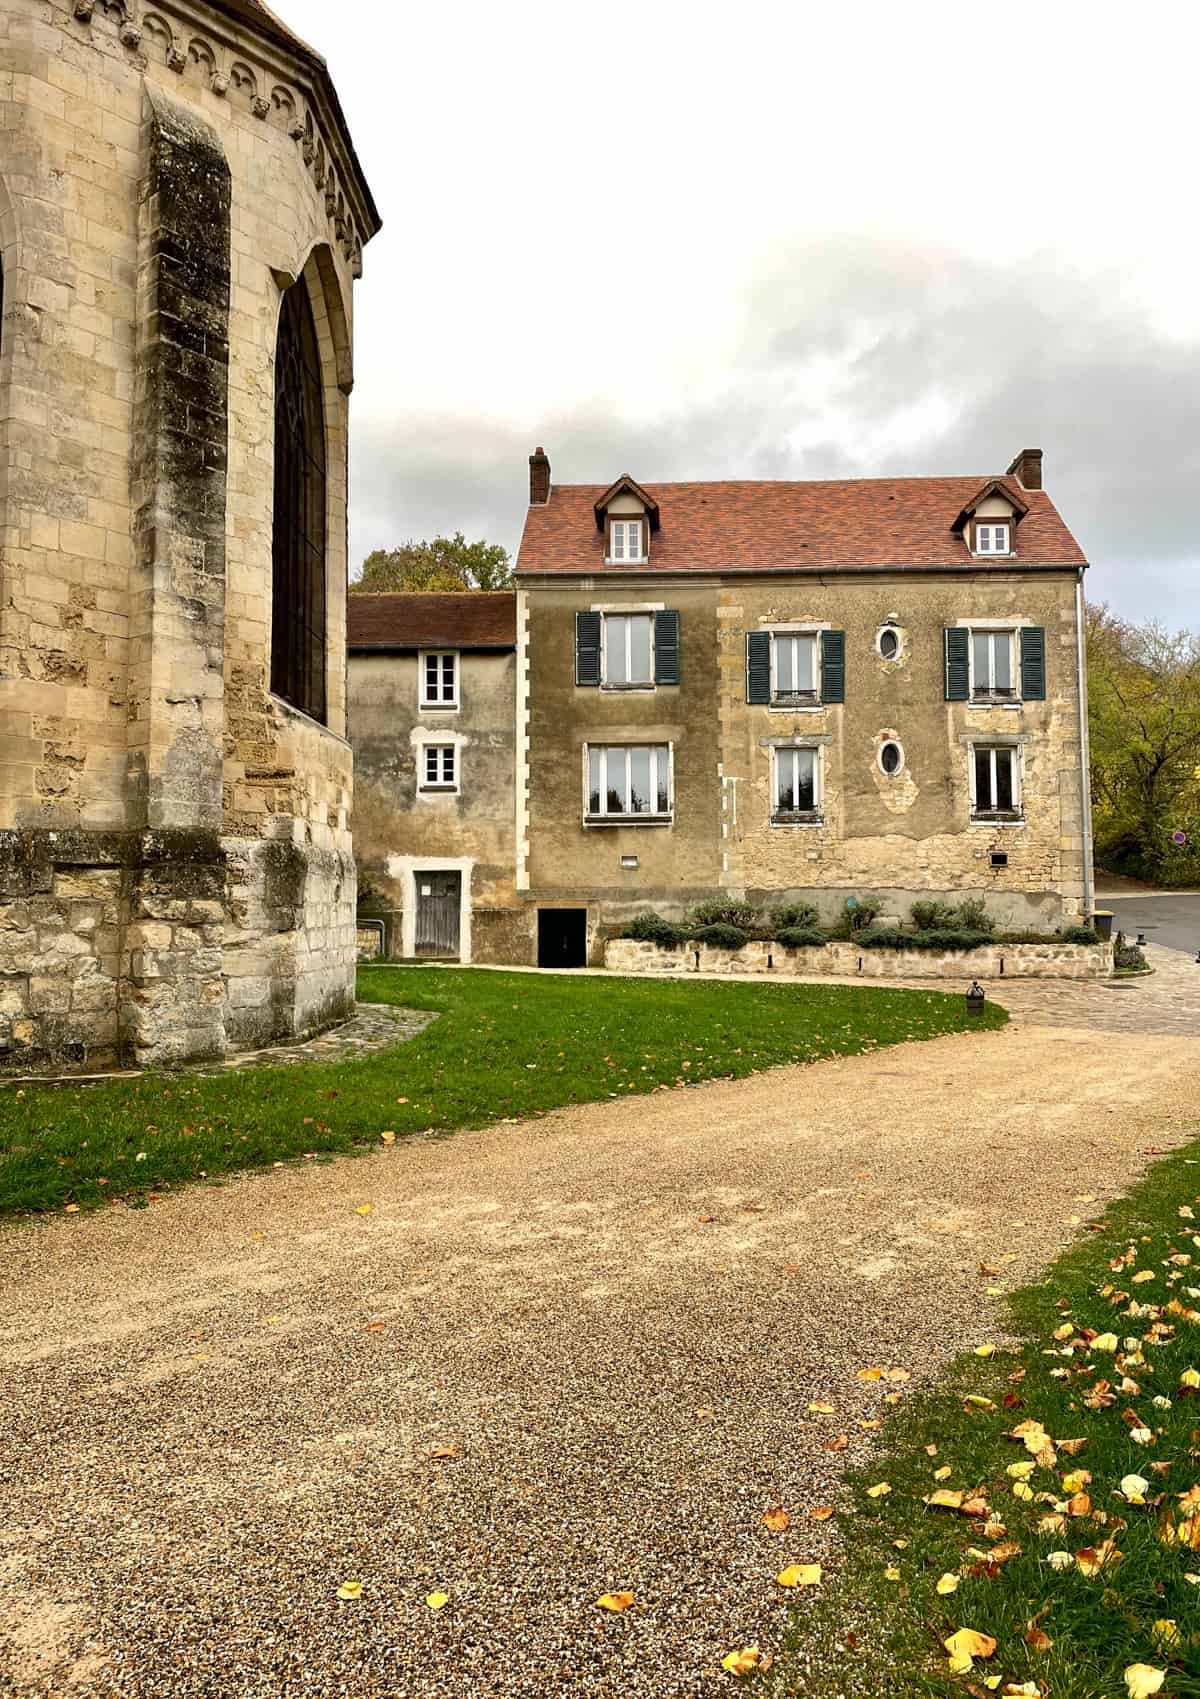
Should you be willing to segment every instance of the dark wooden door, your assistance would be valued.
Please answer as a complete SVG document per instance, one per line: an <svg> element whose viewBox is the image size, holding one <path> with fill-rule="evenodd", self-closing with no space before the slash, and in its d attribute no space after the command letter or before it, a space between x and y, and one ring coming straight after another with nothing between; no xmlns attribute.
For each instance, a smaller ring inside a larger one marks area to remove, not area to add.
<svg viewBox="0 0 1200 1699"><path fill-rule="evenodd" d="M461 872L421 872L415 874L416 898L415 950L417 955L457 957L460 953L460 920Z"/></svg>
<svg viewBox="0 0 1200 1699"><path fill-rule="evenodd" d="M586 966L587 944L587 911L583 909L554 909L544 908L538 910L538 966L550 968L572 968Z"/></svg>

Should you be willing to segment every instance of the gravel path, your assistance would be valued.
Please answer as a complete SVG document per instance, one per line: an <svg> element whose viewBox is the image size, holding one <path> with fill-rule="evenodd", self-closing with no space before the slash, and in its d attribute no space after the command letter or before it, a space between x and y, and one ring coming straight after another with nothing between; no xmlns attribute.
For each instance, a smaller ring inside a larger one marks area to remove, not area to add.
<svg viewBox="0 0 1200 1699"><path fill-rule="evenodd" d="M730 1691L719 1657L745 1643L780 1644L787 1601L772 1579L787 1561L836 1561L837 1525L806 1514L836 1500L842 1463L867 1456L884 1389L856 1380L861 1365L900 1365L918 1378L997 1327L977 1264L1003 1258L1006 1282L1031 1274L1159 1149L1195 1130L1199 1045L1180 1036L1131 1035L1117 1047L1089 1032L1024 1025L554 1114L541 1121L434 1140L319 1169L279 1171L169 1198L151 1210L23 1226L0 1232L0 1626L0 1692L136 1699L443 1699L511 1695L702 1696ZM625 1588L637 1601L623 1616L603 1616L592 1601ZM780 1502L794 1517L788 1534L768 1534L759 1518ZM346 1578L363 1582L358 1601L335 1597Z"/></svg>

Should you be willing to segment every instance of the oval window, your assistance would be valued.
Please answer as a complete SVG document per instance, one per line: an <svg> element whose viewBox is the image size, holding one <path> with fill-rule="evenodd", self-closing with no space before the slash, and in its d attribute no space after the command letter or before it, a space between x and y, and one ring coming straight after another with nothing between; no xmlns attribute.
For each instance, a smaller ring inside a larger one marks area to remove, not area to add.
<svg viewBox="0 0 1200 1699"><path fill-rule="evenodd" d="M886 660L895 659L899 652L900 646L900 640L898 632L894 628L886 627L879 633L878 644L878 649L881 656Z"/></svg>
<svg viewBox="0 0 1200 1699"><path fill-rule="evenodd" d="M879 756L880 765L885 774L893 775L900 771L903 764L903 753L898 743L890 741L883 744Z"/></svg>

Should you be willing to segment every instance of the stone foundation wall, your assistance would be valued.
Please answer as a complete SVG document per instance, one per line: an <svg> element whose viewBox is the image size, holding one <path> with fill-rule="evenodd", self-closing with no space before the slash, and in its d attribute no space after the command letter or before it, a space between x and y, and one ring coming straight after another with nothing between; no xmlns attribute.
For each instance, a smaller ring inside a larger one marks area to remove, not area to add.
<svg viewBox="0 0 1200 1699"><path fill-rule="evenodd" d="M739 973L804 978L826 975L880 979L926 978L963 980L1038 977L1080 980L1104 978L1112 971L1112 944L997 944L969 951L945 952L864 948L850 941L792 949L773 942L753 941L737 951L706 946L670 949L639 940L609 939L604 946L604 966L620 973Z"/></svg>

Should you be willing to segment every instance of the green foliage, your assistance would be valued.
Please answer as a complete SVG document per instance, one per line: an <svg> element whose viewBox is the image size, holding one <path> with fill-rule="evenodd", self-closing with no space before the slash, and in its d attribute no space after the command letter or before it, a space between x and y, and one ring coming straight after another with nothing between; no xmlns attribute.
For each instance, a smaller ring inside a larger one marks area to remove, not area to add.
<svg viewBox="0 0 1200 1699"><path fill-rule="evenodd" d="M855 941L865 948L879 949L890 948L899 949L916 947L915 940L920 934L906 932L896 927L887 927L865 930Z"/></svg>
<svg viewBox="0 0 1200 1699"><path fill-rule="evenodd" d="M505 548L482 540L469 544L461 530L450 537L439 536L429 540L410 540L392 550L374 550L364 561L361 576L349 584L351 592L457 592L506 589L512 587L512 564Z"/></svg>
<svg viewBox="0 0 1200 1699"><path fill-rule="evenodd" d="M1106 607L1088 607L1087 652L1093 817L1097 858L1105 867L1159 884L1180 887L1200 882L1200 633L1170 632L1155 623L1140 626L1118 620ZM1174 831L1184 831L1189 843L1180 848L1171 841Z"/></svg>
<svg viewBox="0 0 1200 1699"><path fill-rule="evenodd" d="M1129 944L1123 932L1119 931L1114 942L1114 969L1127 971L1132 970L1145 971L1148 966L1144 953L1136 944Z"/></svg>
<svg viewBox="0 0 1200 1699"><path fill-rule="evenodd" d="M1095 929L1089 926L1073 926L1064 930L1061 936L1063 942L1084 945L1097 944L1100 940L1100 935Z"/></svg>
<svg viewBox="0 0 1200 1699"><path fill-rule="evenodd" d="M750 940L748 931L736 925L722 922L715 922L691 931L690 937L700 943L719 948L733 950L743 947Z"/></svg>
<svg viewBox="0 0 1200 1699"><path fill-rule="evenodd" d="M624 938L653 942L666 947L675 947L687 940L688 930L650 911L635 916L622 930L619 935Z"/></svg>
<svg viewBox="0 0 1200 1699"><path fill-rule="evenodd" d="M994 941L991 932L959 927L944 927L907 932L896 928L879 928L861 935L857 941L867 948L915 949L925 951L964 951L982 947Z"/></svg>
<svg viewBox="0 0 1200 1699"><path fill-rule="evenodd" d="M792 925L779 928L774 935L779 944L791 948L822 946L828 942L827 934L816 926Z"/></svg>
<svg viewBox="0 0 1200 1699"><path fill-rule="evenodd" d="M762 911L754 905L730 901L714 900L697 905L688 914L687 925L693 929L719 925L725 925L739 928L748 933L758 930L763 922Z"/></svg>
<svg viewBox="0 0 1200 1699"><path fill-rule="evenodd" d="M853 907L845 906L839 919L830 930L830 937L844 941L854 937L870 928L881 909L882 905L878 899L861 897L856 899Z"/></svg>
<svg viewBox="0 0 1200 1699"><path fill-rule="evenodd" d="M954 910L953 926L962 930L984 933L990 936L995 930L995 921L987 912L985 903L979 898L968 898L960 902Z"/></svg>
<svg viewBox="0 0 1200 1699"><path fill-rule="evenodd" d="M910 911L913 922L918 931L941 931L952 930L978 932L990 935L995 931L995 921L988 915L984 901L977 898L968 898L955 905L936 900L920 901L913 903Z"/></svg>
<svg viewBox="0 0 1200 1699"><path fill-rule="evenodd" d="M922 900L911 904L910 913L914 926L919 930L949 927L954 924L955 912L953 905L937 900Z"/></svg>
<svg viewBox="0 0 1200 1699"><path fill-rule="evenodd" d="M361 1059L200 1075L152 1075L77 1088L34 1087L0 1092L0 1212L59 1209L70 1202L89 1208L272 1163L380 1149L380 1133L387 1128L400 1140L543 1113L566 1103L598 1101L706 1078L747 1076L768 1067L967 1029L961 997L893 989L525 974L380 965L359 970L361 1000L435 1011L439 1017L420 1037ZM995 1011L989 1024L1004 1025L1004 1011Z"/></svg>
<svg viewBox="0 0 1200 1699"><path fill-rule="evenodd" d="M799 902L782 906L773 910L770 918L776 937L782 937L782 929L813 929L819 925L819 914L817 908L809 903Z"/></svg>

